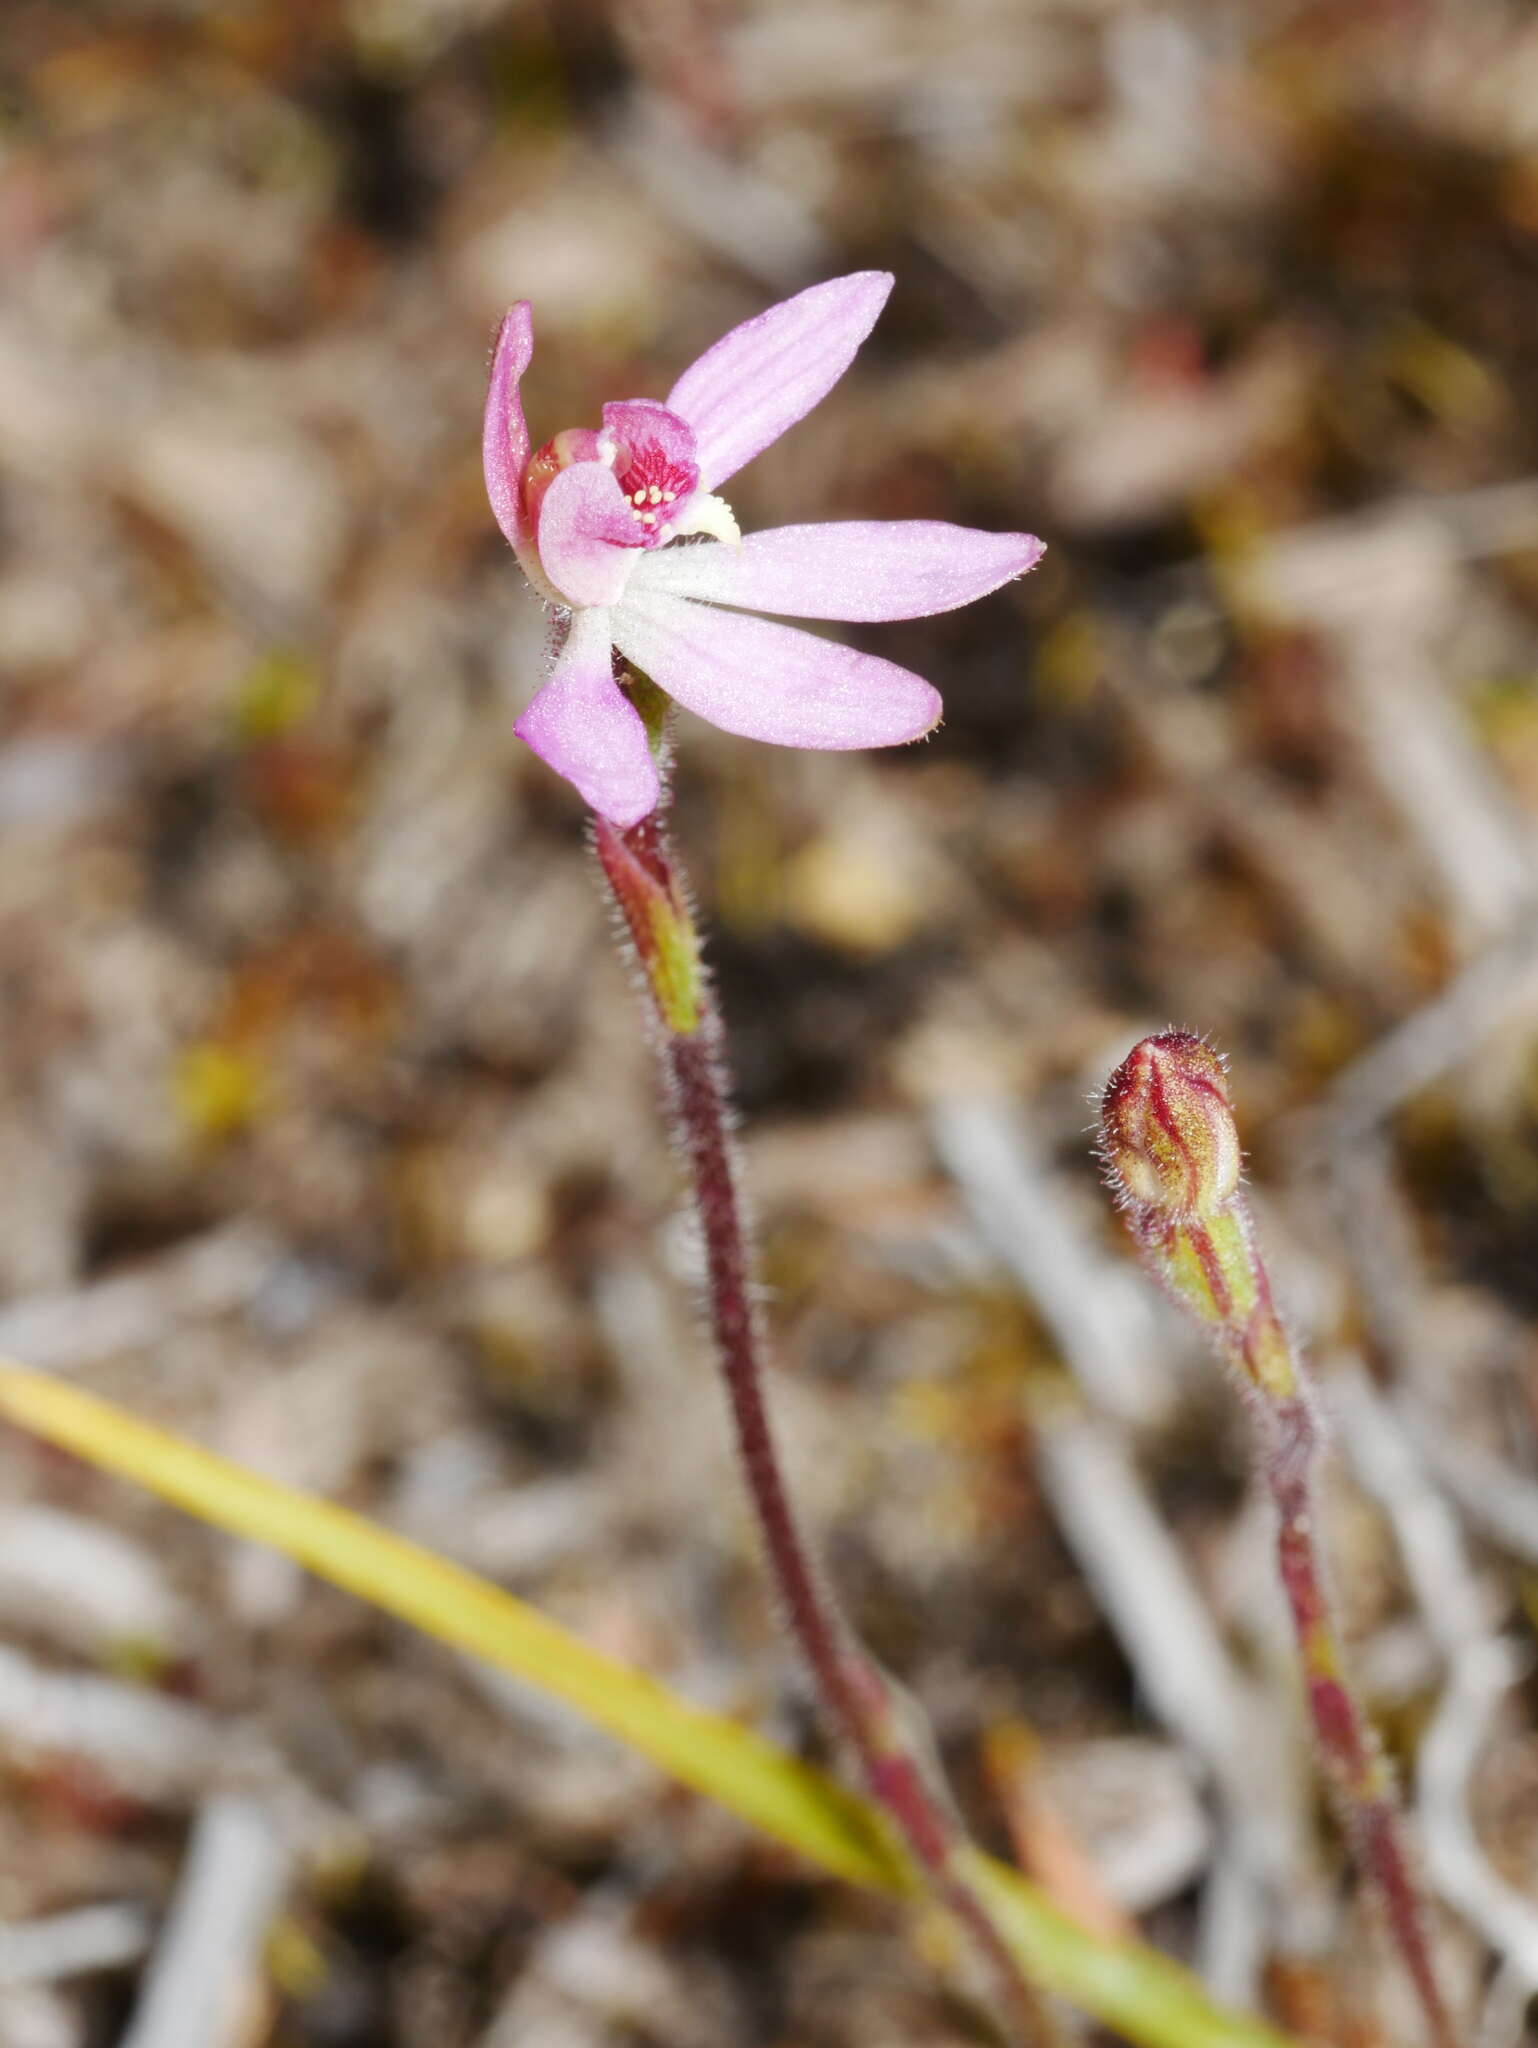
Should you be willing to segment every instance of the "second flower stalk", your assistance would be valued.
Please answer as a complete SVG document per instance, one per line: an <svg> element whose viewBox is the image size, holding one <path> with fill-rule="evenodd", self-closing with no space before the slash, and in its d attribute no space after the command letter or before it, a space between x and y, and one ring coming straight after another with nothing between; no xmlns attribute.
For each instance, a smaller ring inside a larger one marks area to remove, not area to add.
<svg viewBox="0 0 1538 2048"><path fill-rule="evenodd" d="M1203 1039L1174 1029L1140 1041L1111 1077L1102 1102L1101 1147L1107 1170L1144 1261L1169 1294L1200 1323L1246 1397L1256 1424L1256 1461L1276 1511L1278 1568L1292 1620L1314 1737L1359 1864L1378 1899L1421 2011L1431 2048L1459 2048L1460 2037L1441 1992L1424 1905L1390 1768L1348 1680L1316 1529L1316 1476L1326 1446L1306 1366L1278 1310L1242 1186L1242 1153L1222 1060Z"/></svg>

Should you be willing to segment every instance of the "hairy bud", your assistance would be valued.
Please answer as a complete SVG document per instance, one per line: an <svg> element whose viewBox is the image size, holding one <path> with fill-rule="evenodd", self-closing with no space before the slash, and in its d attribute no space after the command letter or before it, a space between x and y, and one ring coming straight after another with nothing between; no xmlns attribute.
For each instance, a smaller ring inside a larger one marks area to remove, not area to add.
<svg viewBox="0 0 1538 2048"><path fill-rule="evenodd" d="M1101 1126L1103 1154L1113 1179L1133 1204L1173 1220L1212 1214L1232 1200L1240 1183L1242 1154L1220 1057L1201 1039L1187 1032L1169 1031L1142 1040L1114 1072L1103 1094Z"/></svg>

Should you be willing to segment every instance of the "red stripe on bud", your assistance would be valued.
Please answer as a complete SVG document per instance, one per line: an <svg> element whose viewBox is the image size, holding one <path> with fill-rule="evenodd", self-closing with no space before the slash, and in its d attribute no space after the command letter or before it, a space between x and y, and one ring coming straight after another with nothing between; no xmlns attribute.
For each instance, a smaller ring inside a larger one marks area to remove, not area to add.
<svg viewBox="0 0 1538 2048"><path fill-rule="evenodd" d="M1220 1057L1203 1040L1188 1032L1170 1031L1142 1040L1115 1071L1105 1089L1102 1105L1102 1140L1105 1160L1116 1181L1134 1204L1174 1220L1212 1214L1230 1201L1238 1189L1243 1156Z"/></svg>

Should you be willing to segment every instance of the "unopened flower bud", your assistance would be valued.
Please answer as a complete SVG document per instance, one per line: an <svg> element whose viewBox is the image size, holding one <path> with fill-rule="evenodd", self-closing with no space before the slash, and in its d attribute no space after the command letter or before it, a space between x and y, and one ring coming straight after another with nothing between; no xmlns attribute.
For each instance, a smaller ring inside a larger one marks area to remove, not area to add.
<svg viewBox="0 0 1538 2048"><path fill-rule="evenodd" d="M1210 1215L1230 1201L1239 1186L1243 1156L1227 1091L1222 1060L1203 1040L1188 1032L1170 1031L1144 1039L1129 1054L1107 1084L1102 1103L1102 1147L1110 1173L1132 1203L1176 1220Z"/></svg>

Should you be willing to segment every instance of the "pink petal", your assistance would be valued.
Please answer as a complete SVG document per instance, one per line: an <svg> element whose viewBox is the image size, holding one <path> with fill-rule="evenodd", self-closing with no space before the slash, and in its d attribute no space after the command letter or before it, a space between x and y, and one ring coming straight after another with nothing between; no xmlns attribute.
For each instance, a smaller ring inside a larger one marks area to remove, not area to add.
<svg viewBox="0 0 1538 2048"><path fill-rule="evenodd" d="M483 433L483 460L487 492L498 523L510 544L521 553L531 539L523 495L523 480L530 453L530 441L520 396L520 383L531 362L533 346L531 309L528 302L519 302L505 315L496 340L486 406Z"/></svg>
<svg viewBox="0 0 1538 2048"><path fill-rule="evenodd" d="M537 540L540 563L556 590L574 606L609 605L618 598L636 564L643 534L625 500L612 470L600 462L578 462L555 475L540 505Z"/></svg>
<svg viewBox="0 0 1538 2048"><path fill-rule="evenodd" d="M594 809L621 827L631 826L654 809L660 797L658 774L642 720L613 678L609 613L599 608L575 613L568 638L550 678L515 725L515 731L547 764L571 783Z"/></svg>
<svg viewBox="0 0 1538 2048"><path fill-rule="evenodd" d="M659 591L628 593L612 617L614 639L622 654L679 702L726 731L783 745L840 750L897 744L919 738L938 722L943 708L938 694L925 680L889 662L764 619L701 605Z"/></svg>
<svg viewBox="0 0 1538 2048"><path fill-rule="evenodd" d="M816 285L734 328L681 375L666 403L692 426L697 437L701 488L711 492L819 403L845 371L879 315L894 281L888 272L861 272Z"/></svg>
<svg viewBox="0 0 1538 2048"><path fill-rule="evenodd" d="M774 529L746 536L739 548L716 543L660 550L638 565L630 592L661 590L680 596L804 618L873 621L921 617L969 604L1033 567L1045 549L1035 536L967 529L945 523L916 521L815 524Z"/></svg>

